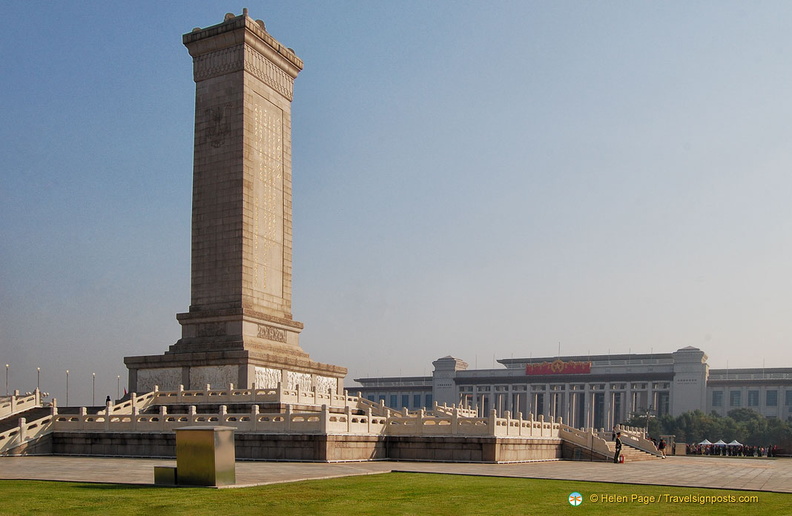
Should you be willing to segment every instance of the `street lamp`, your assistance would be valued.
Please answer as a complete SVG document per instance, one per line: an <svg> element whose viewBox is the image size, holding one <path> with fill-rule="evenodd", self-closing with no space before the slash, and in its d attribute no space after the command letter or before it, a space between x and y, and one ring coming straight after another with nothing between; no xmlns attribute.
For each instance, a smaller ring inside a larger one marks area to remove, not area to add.
<svg viewBox="0 0 792 516"><path fill-rule="evenodd" d="M40 367L37 367L37 390L40 390Z"/></svg>
<svg viewBox="0 0 792 516"><path fill-rule="evenodd" d="M66 370L66 406L69 406L69 370Z"/></svg>
<svg viewBox="0 0 792 516"><path fill-rule="evenodd" d="M6 371L5 378L5 386L6 396L10 395L9 394L8 383L9 385L9 364L5 364Z"/></svg>
<svg viewBox="0 0 792 516"><path fill-rule="evenodd" d="M117 393L116 400L120 399L120 375L118 375L117 378Z"/></svg>
<svg viewBox="0 0 792 516"><path fill-rule="evenodd" d="M92 406L95 406L95 380L96 376L95 373L92 373Z"/></svg>

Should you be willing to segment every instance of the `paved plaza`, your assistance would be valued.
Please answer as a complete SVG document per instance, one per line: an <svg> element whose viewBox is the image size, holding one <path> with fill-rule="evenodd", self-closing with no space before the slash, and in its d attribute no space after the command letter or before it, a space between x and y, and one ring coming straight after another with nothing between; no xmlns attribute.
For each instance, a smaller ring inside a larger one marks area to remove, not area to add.
<svg viewBox="0 0 792 516"><path fill-rule="evenodd" d="M620 464L589 462L556 461L508 464L443 463L385 461L340 463L252 462L236 462L237 487L390 472L407 472L591 481L616 483L765 491L792 493L792 459L755 459L712 457L669 457L665 460L653 460ZM175 465L175 460L161 459L148 459L29 456L25 457L0 457L0 479L17 479L136 484L152 484L154 465Z"/></svg>

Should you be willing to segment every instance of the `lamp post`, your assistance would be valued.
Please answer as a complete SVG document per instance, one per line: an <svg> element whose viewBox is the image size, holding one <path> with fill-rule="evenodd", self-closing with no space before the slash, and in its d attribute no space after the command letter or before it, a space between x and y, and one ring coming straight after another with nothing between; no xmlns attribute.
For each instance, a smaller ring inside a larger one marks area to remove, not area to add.
<svg viewBox="0 0 792 516"><path fill-rule="evenodd" d="M120 375L118 375L117 378L117 393L116 400L120 399Z"/></svg>
<svg viewBox="0 0 792 516"><path fill-rule="evenodd" d="M37 390L40 390L40 367L37 367Z"/></svg>
<svg viewBox="0 0 792 516"><path fill-rule="evenodd" d="M9 384L9 364L5 364L6 371L5 378L5 388L6 396L10 395L9 394L8 386Z"/></svg>
<svg viewBox="0 0 792 516"><path fill-rule="evenodd" d="M66 370L66 406L69 406L69 370Z"/></svg>
<svg viewBox="0 0 792 516"><path fill-rule="evenodd" d="M95 373L92 373L92 406L95 406L95 380L96 376Z"/></svg>

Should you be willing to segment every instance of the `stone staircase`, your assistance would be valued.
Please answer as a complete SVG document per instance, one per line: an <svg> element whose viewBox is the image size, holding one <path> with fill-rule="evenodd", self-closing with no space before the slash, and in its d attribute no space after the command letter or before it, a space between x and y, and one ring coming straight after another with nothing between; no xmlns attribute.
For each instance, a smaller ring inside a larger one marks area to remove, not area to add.
<svg viewBox="0 0 792 516"><path fill-rule="evenodd" d="M24 418L28 421L33 421L45 417L51 413L51 408L47 407L35 407L5 417L0 420L0 433L7 431L14 428L18 427L20 418Z"/></svg>
<svg viewBox="0 0 792 516"><path fill-rule="evenodd" d="M622 446L621 454L625 456L625 462L629 462L651 460L657 460L659 457L632 447L625 443ZM607 446L611 453L611 458L615 453L615 442L611 441L607 441Z"/></svg>

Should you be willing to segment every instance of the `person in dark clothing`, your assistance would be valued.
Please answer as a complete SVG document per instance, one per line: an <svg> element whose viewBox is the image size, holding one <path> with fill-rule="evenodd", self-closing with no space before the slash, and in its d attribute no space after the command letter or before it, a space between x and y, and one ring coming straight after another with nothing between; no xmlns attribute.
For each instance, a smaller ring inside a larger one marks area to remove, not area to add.
<svg viewBox="0 0 792 516"><path fill-rule="evenodd" d="M619 458L621 453L622 445L621 436L621 432L617 432L616 434L615 443L615 453L613 461L615 463L619 463Z"/></svg>

